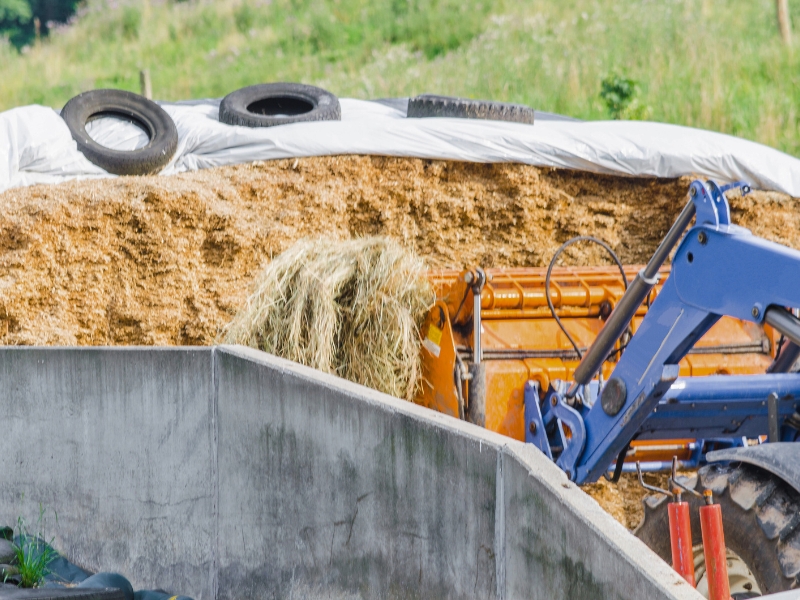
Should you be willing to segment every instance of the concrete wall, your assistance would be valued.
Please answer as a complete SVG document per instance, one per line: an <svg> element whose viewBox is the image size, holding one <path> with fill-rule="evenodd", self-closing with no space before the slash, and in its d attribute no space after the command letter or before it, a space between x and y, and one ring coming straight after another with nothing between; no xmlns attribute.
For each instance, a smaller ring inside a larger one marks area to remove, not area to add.
<svg viewBox="0 0 800 600"><path fill-rule="evenodd" d="M211 349L0 349L0 521L13 522L18 514L34 515L40 502L58 512L56 543L73 561L95 570L116 570L131 578L135 588L160 587L206 599L330 597L345 598L700 598L672 570L596 505L535 449L476 427L262 353L234 346Z"/></svg>

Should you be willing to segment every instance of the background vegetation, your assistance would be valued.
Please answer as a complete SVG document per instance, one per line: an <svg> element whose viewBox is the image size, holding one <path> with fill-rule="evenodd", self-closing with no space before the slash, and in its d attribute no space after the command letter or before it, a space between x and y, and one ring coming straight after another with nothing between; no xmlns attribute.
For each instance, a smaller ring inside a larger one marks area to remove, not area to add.
<svg viewBox="0 0 800 600"><path fill-rule="evenodd" d="M449 0L190 0L183 2L132 0L90 0L79 8L74 25L54 26L48 38L31 42L19 52L11 43L0 44L0 110L34 102L59 107L76 93L98 87L116 87L139 92L139 69L150 68L155 98L171 100L221 96L243 85L272 81L299 81L320 85L343 97L373 98L429 92L525 103L539 109L590 119L609 118L609 108L622 118L644 118L717 130L759 141L800 156L800 52L783 45L777 28L774 0ZM635 104L614 108L615 94L635 91ZM800 16L800 0L790 0L792 15Z"/></svg>
<svg viewBox="0 0 800 600"><path fill-rule="evenodd" d="M39 35L47 35L51 27L59 23L67 22L73 15L79 0L0 0L0 36L5 36L16 48L21 48L35 41L37 33L37 23Z"/></svg>

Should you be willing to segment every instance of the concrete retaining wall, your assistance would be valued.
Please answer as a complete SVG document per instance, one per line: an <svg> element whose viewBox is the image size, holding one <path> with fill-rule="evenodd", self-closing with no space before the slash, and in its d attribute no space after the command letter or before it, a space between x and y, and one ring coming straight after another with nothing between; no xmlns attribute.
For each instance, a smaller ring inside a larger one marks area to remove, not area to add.
<svg viewBox="0 0 800 600"><path fill-rule="evenodd" d="M243 348L223 347L198 349L83 349L0 348L0 522L13 523L19 514L34 518L40 502L58 512L58 524L51 523L57 546L75 562L93 570L117 570L130 578L137 589L158 587L206 599L331 597L342 598L701 598L689 586L534 449L482 429L268 355Z"/></svg>

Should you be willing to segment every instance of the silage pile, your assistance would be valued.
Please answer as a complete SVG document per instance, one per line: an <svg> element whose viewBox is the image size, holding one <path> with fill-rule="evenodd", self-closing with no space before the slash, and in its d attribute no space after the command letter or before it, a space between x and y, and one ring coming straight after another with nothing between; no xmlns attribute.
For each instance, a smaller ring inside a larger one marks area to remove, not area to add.
<svg viewBox="0 0 800 600"><path fill-rule="evenodd" d="M333 156L241 165L166 177L133 177L37 186L0 192L0 344L51 345L204 345L214 344L245 302L253 281L266 263L300 239L327 236L340 240L376 235L389 236L424 259L432 268L471 266L546 266L556 248L572 235L593 234L607 240L625 263L644 262L685 202L687 185L682 181L608 177L511 164L477 164L413 159L355 156ZM607 258L590 245L568 249L571 264L598 264ZM771 215L795 214L792 205Z"/></svg>
<svg viewBox="0 0 800 600"><path fill-rule="evenodd" d="M688 180L614 177L513 164L480 164L387 157L333 156L241 165L166 177L135 177L37 186L0 192L0 345L206 345L215 343L248 297L252 282L270 258L279 255L299 239L323 236L345 239L377 235L389 236L424 259L431 268L546 266L559 245L574 235L594 235L607 241L625 264L645 263L687 200ZM759 192L731 203L734 221L765 237L800 248L800 201L782 194ZM565 264L607 264L607 256L593 244L570 247L564 257Z"/></svg>
<svg viewBox="0 0 800 600"><path fill-rule="evenodd" d="M420 378L419 328L427 310L435 300L433 290L425 275L425 265L417 256L387 237L373 236L345 241L328 238L302 239L269 263L257 278L254 291L227 330L226 342L250 346L410 401L414 397Z"/></svg>

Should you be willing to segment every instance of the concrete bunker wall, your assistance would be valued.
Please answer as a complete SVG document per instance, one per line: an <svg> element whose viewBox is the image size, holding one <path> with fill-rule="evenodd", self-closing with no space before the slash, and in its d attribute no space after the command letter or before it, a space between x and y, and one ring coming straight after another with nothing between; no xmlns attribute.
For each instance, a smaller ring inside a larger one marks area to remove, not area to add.
<svg viewBox="0 0 800 600"><path fill-rule="evenodd" d="M249 349L222 346L214 348L0 348L0 522L14 523L18 514L34 520L40 503L58 512L58 523L49 522L58 548L75 562L93 570L119 571L131 579L136 589L160 587L201 600L310 597L419 598L701 598L668 567L531 447L325 374Z"/></svg>

